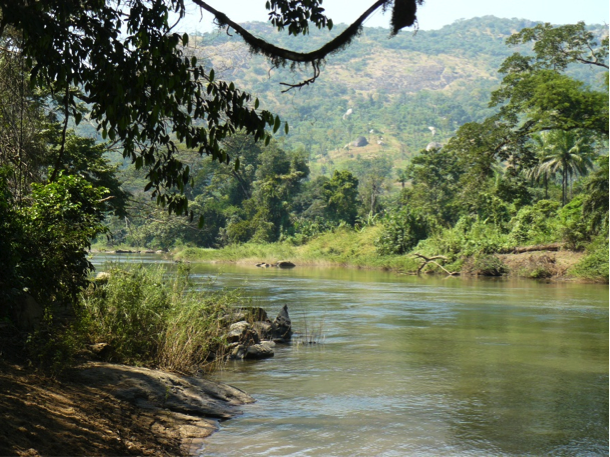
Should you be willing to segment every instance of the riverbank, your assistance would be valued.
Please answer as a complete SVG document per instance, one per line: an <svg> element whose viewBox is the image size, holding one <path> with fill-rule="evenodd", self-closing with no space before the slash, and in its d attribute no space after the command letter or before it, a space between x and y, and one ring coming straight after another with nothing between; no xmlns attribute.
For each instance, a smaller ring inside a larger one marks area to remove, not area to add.
<svg viewBox="0 0 610 457"><path fill-rule="evenodd" d="M239 390L223 384L157 370L102 363L88 363L72 368L58 378L49 377L20 365L1 362L0 367L0 410L2 419L0 429L0 455L36 456L47 455L150 455L163 456L192 455L201 445L201 440L218 429L218 421L228 419L241 413L238 407L254 401L250 396Z"/></svg>
<svg viewBox="0 0 610 457"><path fill-rule="evenodd" d="M203 439L218 429L218 422L241 414L237 406L255 402L249 395L228 385L207 380L203 375L213 371L229 360L273 358L275 343L288 343L293 332L286 305L272 322L263 308L249 306L250 302L237 292L203 290L192 286L188 267L180 268L169 277L165 267L135 265L121 268L114 266L96 276L72 309L52 319L27 319L27 328L18 322L0 322L0 455L194 455L201 446Z"/></svg>
<svg viewBox="0 0 610 457"><path fill-rule="evenodd" d="M586 252L578 252L565 249L555 250L544 250L516 253L482 254L436 260L436 264L431 262L422 269L422 259L411 254L399 255L378 255L375 245L375 240L379 235L380 227L370 227L363 231L341 230L325 233L300 246L296 246L286 243L231 245L221 249L207 249L188 247L176 249L170 253L175 260L195 262L222 262L244 264L255 264L261 262L272 264L281 260L289 260L299 265L320 266L332 266L379 269L405 274L431 274L436 273L446 275L447 271L452 273L471 276L509 276L535 279L588 281L608 283L607 250L604 269L603 248L596 254L599 259ZM594 261L585 266L586 261L592 257ZM443 253L427 253L431 256Z"/></svg>

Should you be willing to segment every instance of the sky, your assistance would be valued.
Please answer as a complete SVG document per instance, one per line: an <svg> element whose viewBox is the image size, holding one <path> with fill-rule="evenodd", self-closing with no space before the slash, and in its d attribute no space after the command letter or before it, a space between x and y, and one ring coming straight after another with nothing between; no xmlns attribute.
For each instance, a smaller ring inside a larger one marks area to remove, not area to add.
<svg viewBox="0 0 610 457"><path fill-rule="evenodd" d="M418 7L419 26L421 30L439 29L460 19L491 15L502 18L515 18L546 22L554 24L565 24L583 21L588 24L609 24L609 0L512 0L508 1L486 0L425 0L424 5ZM263 0L207 0L211 6L224 13L238 23L252 21L267 21L267 13ZM352 22L374 3L374 0L325 0L323 5L335 24ZM213 30L212 17L209 13L201 14L200 9L193 4L187 7L188 15L179 27L183 32L207 32ZM389 27L390 14L378 11L364 23L369 27Z"/></svg>

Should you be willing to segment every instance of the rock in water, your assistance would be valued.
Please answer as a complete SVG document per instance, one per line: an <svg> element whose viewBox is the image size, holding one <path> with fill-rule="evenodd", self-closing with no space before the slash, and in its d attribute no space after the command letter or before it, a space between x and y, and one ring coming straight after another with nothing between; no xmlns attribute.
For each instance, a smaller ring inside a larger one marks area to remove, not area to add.
<svg viewBox="0 0 610 457"><path fill-rule="evenodd" d="M249 359L260 359L272 357L274 356L274 351L272 345L271 347L272 342L266 342L266 341L248 347L245 354L244 358Z"/></svg>
<svg viewBox="0 0 610 457"><path fill-rule="evenodd" d="M296 265L293 263L289 261L279 261L276 263L276 267L281 268L287 269L290 268L294 268Z"/></svg>
<svg viewBox="0 0 610 457"><path fill-rule="evenodd" d="M275 320L272 322L270 331L269 332L270 337L273 341L286 343L290 341L292 335L291 322L288 312L288 308L287 305L284 305Z"/></svg>

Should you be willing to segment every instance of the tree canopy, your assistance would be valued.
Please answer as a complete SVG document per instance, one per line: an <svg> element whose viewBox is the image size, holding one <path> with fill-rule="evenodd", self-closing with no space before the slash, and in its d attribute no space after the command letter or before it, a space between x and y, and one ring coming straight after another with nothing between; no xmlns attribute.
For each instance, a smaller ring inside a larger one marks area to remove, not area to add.
<svg viewBox="0 0 610 457"><path fill-rule="evenodd" d="M46 86L57 96L64 118L64 139L57 153L57 163L63 162L65 151L65 135L70 117L77 125L83 117L77 105L82 101L91 107L90 117L104 138L121 142L124 157L130 159L138 168L147 167L147 187L160 205L180 214L187 211L188 202L183 192L186 185L191 181L190 170L177 156L179 142L199 153L227 163L231 159L221 142L241 129L258 140L270 140L269 130L276 132L281 126L280 118L265 110L259 110L258 100L237 88L233 83L216 80L214 71L184 52L190 37L173 32L174 24L170 24L170 13L185 14L185 0L133 0L126 2L99 0L42 0L37 2L1 0L0 36L10 28L20 35L19 47L13 47L12 52L24 54L23 69L30 74L32 84L37 87ZM305 54L279 48L253 36L225 15L201 0L191 0L194 4L213 14L220 27L231 27L244 38L254 52L263 53L277 66L288 62L311 64L315 76L303 83L313 82L325 57L348 44L360 31L363 20L379 8L393 7L392 23L394 32L415 22L417 5L423 0L378 0L349 28L317 51ZM319 28L333 28L332 20L327 18L319 0L299 2L273 0L266 3L271 22L281 31L287 27L289 34L308 33L310 23Z"/></svg>

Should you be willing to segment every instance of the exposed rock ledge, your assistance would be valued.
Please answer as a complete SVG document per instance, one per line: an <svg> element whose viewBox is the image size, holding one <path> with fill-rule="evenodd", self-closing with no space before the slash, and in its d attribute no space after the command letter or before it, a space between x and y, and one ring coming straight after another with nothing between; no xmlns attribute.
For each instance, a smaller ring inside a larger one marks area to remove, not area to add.
<svg viewBox="0 0 610 457"><path fill-rule="evenodd" d="M241 413L237 406L256 401L244 392L234 387L200 378L183 376L158 370L103 363L89 363L74 369L73 379L97 388L121 401L126 401L159 419L159 427L173 430L173 434L177 433L181 440L181 450L186 454L193 455L202 446L202 440L218 429L218 421L228 419Z"/></svg>

